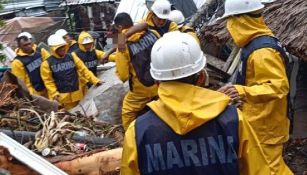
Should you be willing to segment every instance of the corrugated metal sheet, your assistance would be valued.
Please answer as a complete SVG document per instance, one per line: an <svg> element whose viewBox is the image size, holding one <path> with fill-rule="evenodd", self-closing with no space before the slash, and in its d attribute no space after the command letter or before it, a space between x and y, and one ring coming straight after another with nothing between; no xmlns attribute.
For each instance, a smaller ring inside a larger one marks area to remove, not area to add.
<svg viewBox="0 0 307 175"><path fill-rule="evenodd" d="M44 6L44 0L12 0L8 1L8 3L4 5L4 9L0 12L20 11L18 10L20 10L33 7Z"/></svg>
<svg viewBox="0 0 307 175"><path fill-rule="evenodd" d="M62 1L63 0L44 0L44 4L46 9L46 11L58 10L61 9L59 6Z"/></svg>
<svg viewBox="0 0 307 175"><path fill-rule="evenodd" d="M9 0L7 4L4 4L4 6L3 10L0 11L0 16L3 15L11 13L16 13L16 16L39 16L46 15L48 11L61 9L59 8L59 4L63 1L61 0Z"/></svg>
<svg viewBox="0 0 307 175"><path fill-rule="evenodd" d="M115 2L115 0L67 0L63 2L60 4L60 7L73 5L86 4L98 3L109 2Z"/></svg>

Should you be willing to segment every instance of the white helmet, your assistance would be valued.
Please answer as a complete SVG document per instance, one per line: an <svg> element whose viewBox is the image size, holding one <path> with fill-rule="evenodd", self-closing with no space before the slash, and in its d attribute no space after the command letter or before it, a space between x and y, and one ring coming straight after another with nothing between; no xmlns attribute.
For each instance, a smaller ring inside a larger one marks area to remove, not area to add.
<svg viewBox="0 0 307 175"><path fill-rule="evenodd" d="M264 6L261 2L261 0L226 0L225 3L225 12L221 19L224 18L234 15L243 14L252 12L263 9L264 7Z"/></svg>
<svg viewBox="0 0 307 175"><path fill-rule="evenodd" d="M169 1L167 0L156 0L153 4L151 8L151 9L155 15L161 19L168 19L171 11L171 5Z"/></svg>
<svg viewBox="0 0 307 175"><path fill-rule="evenodd" d="M277 1L275 0L261 0L262 3L265 4L271 3Z"/></svg>
<svg viewBox="0 0 307 175"><path fill-rule="evenodd" d="M178 25L182 25L185 20L185 18L181 11L179 10L174 10L172 11L171 11L169 19L170 20L174 22Z"/></svg>
<svg viewBox="0 0 307 175"><path fill-rule="evenodd" d="M82 44L87 44L95 42L94 41L92 37L88 36L84 38Z"/></svg>
<svg viewBox="0 0 307 175"><path fill-rule="evenodd" d="M50 36L49 37L47 40L48 45L51 46L55 46L66 45L66 42L60 35L54 34Z"/></svg>
<svg viewBox="0 0 307 175"><path fill-rule="evenodd" d="M63 37L69 33L64 29L60 29L56 31L55 34L60 36Z"/></svg>
<svg viewBox="0 0 307 175"><path fill-rule="evenodd" d="M163 81L181 79L190 76L199 72L205 67L206 62L206 58L203 53L197 41L191 35L177 31L167 33L155 43L152 49L151 54L151 67L150 71L151 75L155 80L159 80Z"/></svg>
<svg viewBox="0 0 307 175"><path fill-rule="evenodd" d="M28 32L23 32L21 33L16 37L19 38L23 36L28 37L26 38L32 39L33 38L31 34Z"/></svg>

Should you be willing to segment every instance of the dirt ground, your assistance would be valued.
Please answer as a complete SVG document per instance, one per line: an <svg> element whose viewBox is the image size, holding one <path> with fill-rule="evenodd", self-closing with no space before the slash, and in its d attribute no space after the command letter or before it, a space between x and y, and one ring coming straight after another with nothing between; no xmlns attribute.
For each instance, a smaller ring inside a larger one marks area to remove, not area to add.
<svg viewBox="0 0 307 175"><path fill-rule="evenodd" d="M294 173L296 175L307 175L307 138L303 139L290 139L288 143L285 145L284 156L285 161Z"/></svg>

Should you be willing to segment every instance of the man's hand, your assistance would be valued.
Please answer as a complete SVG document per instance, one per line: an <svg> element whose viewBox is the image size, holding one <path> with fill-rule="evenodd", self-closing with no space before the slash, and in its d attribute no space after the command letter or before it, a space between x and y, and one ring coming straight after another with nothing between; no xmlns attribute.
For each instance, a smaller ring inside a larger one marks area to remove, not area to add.
<svg viewBox="0 0 307 175"><path fill-rule="evenodd" d="M238 101L240 98L239 94L235 87L232 85L227 85L223 87L222 87L219 89L217 91L225 94L231 98L233 102L234 101Z"/></svg>

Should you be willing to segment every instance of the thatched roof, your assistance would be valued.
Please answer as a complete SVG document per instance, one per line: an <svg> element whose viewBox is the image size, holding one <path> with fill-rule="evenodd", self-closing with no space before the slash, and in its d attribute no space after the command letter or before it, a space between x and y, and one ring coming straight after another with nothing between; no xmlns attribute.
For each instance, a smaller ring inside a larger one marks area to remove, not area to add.
<svg viewBox="0 0 307 175"><path fill-rule="evenodd" d="M274 33L281 41L290 53L306 60L307 60L307 19L307 0L278 0L271 4L267 5L264 11L264 15L267 25L271 28ZM201 39L221 45L226 43L230 36L226 29L226 22L224 21L220 23L212 26L205 26L201 32Z"/></svg>

